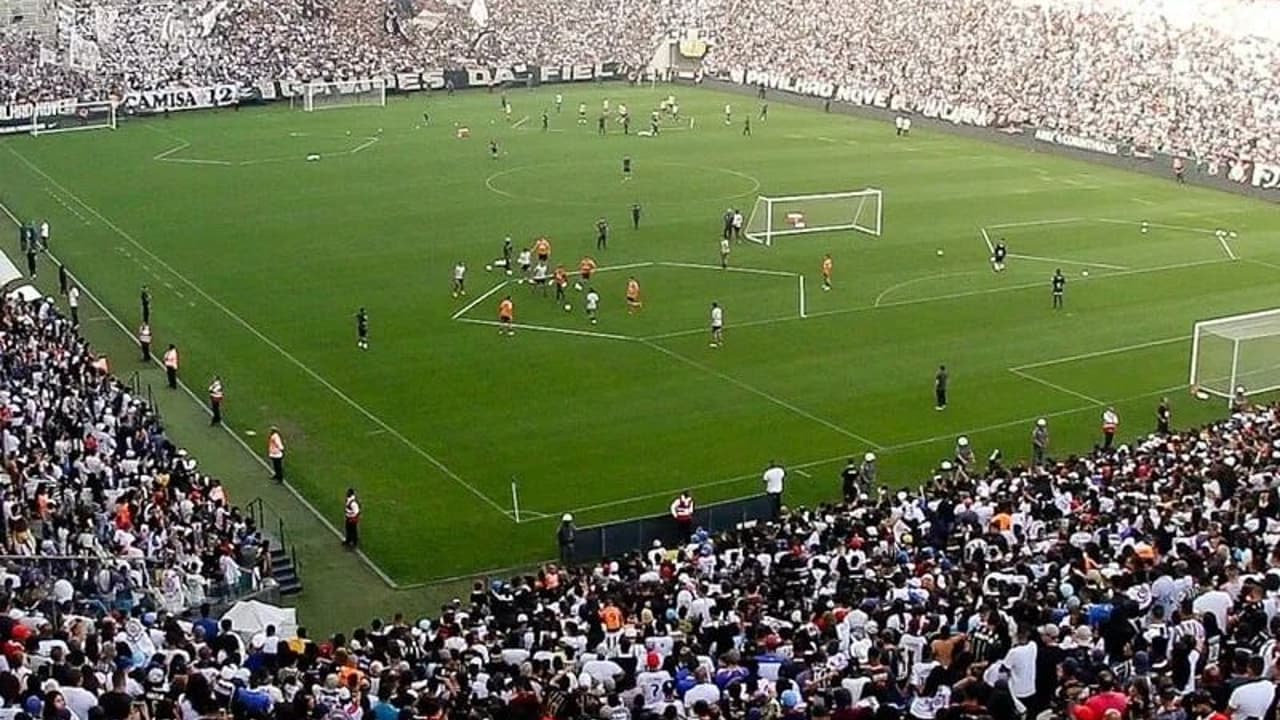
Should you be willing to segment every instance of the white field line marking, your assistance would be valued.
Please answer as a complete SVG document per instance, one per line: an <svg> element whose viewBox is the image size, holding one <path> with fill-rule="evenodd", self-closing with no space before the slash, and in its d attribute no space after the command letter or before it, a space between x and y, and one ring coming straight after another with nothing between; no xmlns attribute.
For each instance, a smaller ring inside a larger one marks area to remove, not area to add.
<svg viewBox="0 0 1280 720"><path fill-rule="evenodd" d="M378 428L380 429L375 429L367 432L365 436L375 436L383 434L386 432L384 429Z"/></svg>
<svg viewBox="0 0 1280 720"><path fill-rule="evenodd" d="M1185 335L1160 339L1134 344L1073 355L1019 365L1008 369L1012 371L1020 371L1061 364L1110 355L1117 354L1190 340L1191 336Z"/></svg>
<svg viewBox="0 0 1280 720"><path fill-rule="evenodd" d="M617 271L641 268L653 266L655 262L637 262L633 263L623 264L611 266L598 267L595 271L596 273Z"/></svg>
<svg viewBox="0 0 1280 720"><path fill-rule="evenodd" d="M1159 204L1153 201L1138 197L1130 197L1134 202L1148 206L1156 206Z"/></svg>
<svg viewBox="0 0 1280 720"><path fill-rule="evenodd" d="M807 478L812 478L812 475L804 470L796 467L796 472L800 475Z"/></svg>
<svg viewBox="0 0 1280 720"><path fill-rule="evenodd" d="M189 143L183 140L180 144L167 150L160 152L153 156L152 160L162 160L174 153L189 147Z"/></svg>
<svg viewBox="0 0 1280 720"><path fill-rule="evenodd" d="M1022 378L1045 386L1057 391L1068 394L1096 405L1105 404L1097 399L1070 389L1066 387L1041 378L1025 371L1009 368L1008 371Z"/></svg>
<svg viewBox="0 0 1280 720"><path fill-rule="evenodd" d="M1053 264L1061 264L1077 266L1102 268L1122 271L1131 269L1127 266L1096 262L1078 261L1044 256L1010 253L1009 257L1023 260L1048 263Z"/></svg>
<svg viewBox="0 0 1280 720"><path fill-rule="evenodd" d="M506 287L509 281L504 280L494 286L484 293L465 305L451 316L451 319L456 320L460 318L477 305L503 288Z"/></svg>
<svg viewBox="0 0 1280 720"><path fill-rule="evenodd" d="M813 414L769 393L686 356L650 341L640 341L644 344L670 357L743 389L793 413L824 426L840 434L876 449L881 449L881 445L869 439Z"/></svg>
<svg viewBox="0 0 1280 720"><path fill-rule="evenodd" d="M347 151L348 154L356 154L379 142L379 138L375 137L368 137L365 142Z"/></svg>
<svg viewBox="0 0 1280 720"><path fill-rule="evenodd" d="M67 275L104 314L130 339L136 339L134 333L82 282L69 270ZM285 483L284 488L325 527L336 537L343 538L344 534L322 513L292 485ZM251 457L265 470L270 471L271 467L263 457L251 447L231 426L224 423L219 426ZM357 548L356 553L363 563L388 586L394 589L401 587L361 550ZM189 387L185 380L180 377L178 381L179 386L192 401L206 413L210 412L204 400ZM0 210L16 224L21 223L8 207L0 202ZM157 367L162 367L161 357L153 355L152 362ZM46 251L46 255L57 264L62 264L51 251ZM245 431L249 434L257 434L250 431Z"/></svg>
<svg viewBox="0 0 1280 720"><path fill-rule="evenodd" d="M1276 270L1280 270L1280 264L1277 264L1266 261L1251 258L1247 258L1243 261L1256 265Z"/></svg>
<svg viewBox="0 0 1280 720"><path fill-rule="evenodd" d="M1090 404L989 425L905 442L881 448L880 454L891 453L953 439L961 435L972 436L995 430L1032 423L1041 418L1049 419L1072 415L1098 408L1105 404ZM668 497L682 489L694 490L737 483L760 478L760 472L696 484L684 484L680 487L563 510L563 512L578 514L625 505L660 497ZM851 454L846 452L839 455L786 466L789 471L819 467L847 460ZM1108 404L1119 405L1151 397L1160 396L1187 387L1184 383L1177 385L1115 400Z"/></svg>
<svg viewBox="0 0 1280 720"><path fill-rule="evenodd" d="M880 307L883 299L891 293L906 287L924 282L943 279L952 277L965 276L979 274L977 271L965 271L961 272L952 272L935 274L911 279L897 283L888 287L875 297L872 307Z"/></svg>
<svg viewBox="0 0 1280 720"><path fill-rule="evenodd" d="M883 302L879 305L863 305L829 310L807 314L806 319L843 315L950 300L1031 289L1046 286L1042 281L951 293L942 295L887 302ZM1118 271L1085 278L1078 278L1076 282L1092 282L1128 276L1228 263L1228 259L1218 258L1214 259ZM795 315L734 323L733 329L764 326L800 320ZM705 328L671 332L640 339L644 341L653 341L693 335L706 332Z"/></svg>
<svg viewBox="0 0 1280 720"><path fill-rule="evenodd" d="M1069 218L1050 219L1015 222L987 225L987 229L996 229L1020 227L1026 227L1074 223L1086 220L1085 218L1077 217L1067 217Z"/></svg>
<svg viewBox="0 0 1280 720"><path fill-rule="evenodd" d="M1145 223L1150 227L1164 229L1175 230L1205 234L1215 234L1215 230L1198 227L1150 222ZM1095 220L1101 223L1141 226L1144 221L1135 221L1110 218L1096 218Z"/></svg>
<svg viewBox="0 0 1280 720"><path fill-rule="evenodd" d="M157 158L159 161L173 163L198 165L221 166L230 166L234 164L228 161L199 159L175 158L166 157L164 158Z"/></svg>
<svg viewBox="0 0 1280 720"><path fill-rule="evenodd" d="M540 332L544 332L577 336L598 338L623 341L635 341L636 339L629 336L557 327L517 323L513 323L509 326L516 329ZM495 327L504 326L499 321L459 317L458 322Z"/></svg>
<svg viewBox="0 0 1280 720"><path fill-rule="evenodd" d="M512 124L512 128L518 128L522 126L526 122L529 120L529 116L526 115L521 118Z"/></svg>
<svg viewBox="0 0 1280 720"><path fill-rule="evenodd" d="M981 233L990 253L994 253L994 246L989 236L987 229L985 227L980 229Z"/></svg>
<svg viewBox="0 0 1280 720"><path fill-rule="evenodd" d="M506 515L507 510L473 485L469 483L433 455L422 448L333 384L276 342L264 334L240 315L203 289L144 246L131 235L56 181L51 176L13 148L12 144L6 144L6 149L33 171L60 189L117 234L176 278L247 331L360 414L389 433L409 449L424 459L443 474L500 513Z"/></svg>
<svg viewBox="0 0 1280 720"><path fill-rule="evenodd" d="M692 269L713 270L719 272L733 272L793 278L798 277L798 273L746 267L733 267L723 268L717 265L668 261L662 261L655 263L660 266Z"/></svg>

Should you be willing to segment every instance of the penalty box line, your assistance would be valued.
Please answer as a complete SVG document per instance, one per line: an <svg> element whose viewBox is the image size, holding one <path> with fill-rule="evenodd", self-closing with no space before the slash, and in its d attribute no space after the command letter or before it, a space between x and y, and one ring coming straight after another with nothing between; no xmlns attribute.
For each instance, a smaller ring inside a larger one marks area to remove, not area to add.
<svg viewBox="0 0 1280 720"><path fill-rule="evenodd" d="M244 318L183 274L140 242L135 237L71 191L9 144L4 147L33 172L61 191L95 217L113 232L149 258L154 264L167 272L264 344L361 415L385 431L444 475L500 514L510 518L508 510L459 475L441 461L335 385Z"/></svg>
<svg viewBox="0 0 1280 720"><path fill-rule="evenodd" d="M1083 353L1010 367L1008 371L1024 379L1098 405L1105 405L1103 401L1060 384L1052 382L1029 371L1033 369L1069 363L1171 344L1189 340L1190 336L1180 335L1178 336Z"/></svg>
<svg viewBox="0 0 1280 720"><path fill-rule="evenodd" d="M989 253L994 253L995 246L991 239L988 231L1001 228L1042 226L1088 222L1088 218L1071 217L1067 218L1040 220L988 225L980 228L981 235ZM1008 257L1027 261L1087 267L1094 267L1120 271L1131 270L1129 266L1118 265L1100 262L1089 262L1029 254L1009 253Z"/></svg>

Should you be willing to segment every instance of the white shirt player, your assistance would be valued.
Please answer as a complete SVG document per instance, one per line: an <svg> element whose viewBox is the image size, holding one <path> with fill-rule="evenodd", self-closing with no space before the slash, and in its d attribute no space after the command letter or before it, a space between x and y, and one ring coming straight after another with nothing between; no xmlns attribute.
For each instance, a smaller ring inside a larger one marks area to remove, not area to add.
<svg viewBox="0 0 1280 720"><path fill-rule="evenodd" d="M731 248L730 241L726 238L722 238L720 242L720 252L722 256L727 256L731 253Z"/></svg>
<svg viewBox="0 0 1280 720"><path fill-rule="evenodd" d="M517 261L522 267L527 268L531 263L531 253L528 249L524 249L519 253Z"/></svg>
<svg viewBox="0 0 1280 720"><path fill-rule="evenodd" d="M50 235L50 227L48 221L42 221L40 228L40 236L42 240L48 242Z"/></svg>
<svg viewBox="0 0 1280 720"><path fill-rule="evenodd" d="M606 113L609 111L610 105L608 98L602 99L602 110Z"/></svg>
<svg viewBox="0 0 1280 720"><path fill-rule="evenodd" d="M594 289L588 291L585 297L585 307L588 312L594 312L598 309L599 295Z"/></svg>
<svg viewBox="0 0 1280 720"><path fill-rule="evenodd" d="M723 328L723 309L717 305L712 308L710 312L710 319L712 330Z"/></svg>
<svg viewBox="0 0 1280 720"><path fill-rule="evenodd" d="M561 93L557 93L555 96L555 104L558 106L562 105L563 101L563 97Z"/></svg>
<svg viewBox="0 0 1280 720"><path fill-rule="evenodd" d="M724 113L727 123L731 115L731 104L726 103L724 107Z"/></svg>
<svg viewBox="0 0 1280 720"><path fill-rule="evenodd" d="M453 275L454 279L460 281L464 279L466 271L466 267L464 263L460 262L453 268Z"/></svg>
<svg viewBox="0 0 1280 720"><path fill-rule="evenodd" d="M738 230L742 229L744 220L743 215L739 212L735 212L732 218L732 223L734 228Z"/></svg>
<svg viewBox="0 0 1280 720"><path fill-rule="evenodd" d="M535 282L544 282L547 278L547 266L543 263L539 263L534 267L533 274L533 278Z"/></svg>
<svg viewBox="0 0 1280 720"><path fill-rule="evenodd" d="M618 106L618 113L619 117L625 118L628 114L628 110L625 104L620 103Z"/></svg>

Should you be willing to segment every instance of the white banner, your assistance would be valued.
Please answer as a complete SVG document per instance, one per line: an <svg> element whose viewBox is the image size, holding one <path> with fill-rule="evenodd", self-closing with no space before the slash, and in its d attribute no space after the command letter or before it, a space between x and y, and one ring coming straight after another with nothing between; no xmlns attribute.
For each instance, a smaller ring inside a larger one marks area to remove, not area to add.
<svg viewBox="0 0 1280 720"><path fill-rule="evenodd" d="M1280 189L1280 166L1264 164L1254 164L1252 180L1252 185L1259 188L1266 189Z"/></svg>
<svg viewBox="0 0 1280 720"><path fill-rule="evenodd" d="M772 72L741 69L731 70L728 77L735 83L785 91L812 97L829 98L833 101L887 109L897 112L914 112L928 118L981 127L988 127L996 121L994 114L983 108L965 105L954 105L940 100L908 98L900 94L895 95L888 89L868 85L840 83L824 79L794 77Z"/></svg>
<svg viewBox="0 0 1280 720"><path fill-rule="evenodd" d="M1036 140L1087 151L1113 155L1119 155L1119 148L1117 144L1112 142L1082 137L1055 130L1041 128L1037 129L1034 136Z"/></svg>
<svg viewBox="0 0 1280 720"><path fill-rule="evenodd" d="M122 106L127 113L148 114L176 111L211 108L236 104L240 97L240 86L233 84L222 84L196 88L166 88L158 90L129 92L123 97Z"/></svg>

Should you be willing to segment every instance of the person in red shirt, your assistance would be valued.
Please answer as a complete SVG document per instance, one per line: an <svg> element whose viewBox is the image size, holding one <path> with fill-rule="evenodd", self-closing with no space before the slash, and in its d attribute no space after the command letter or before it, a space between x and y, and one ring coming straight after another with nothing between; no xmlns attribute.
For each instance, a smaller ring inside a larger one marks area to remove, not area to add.
<svg viewBox="0 0 1280 720"><path fill-rule="evenodd" d="M1116 688L1114 677L1109 671L1104 671L1099 674L1097 684L1098 690L1084 701L1084 705L1094 712L1099 719L1104 718L1108 710L1116 710L1123 719L1128 706L1128 696Z"/></svg>

